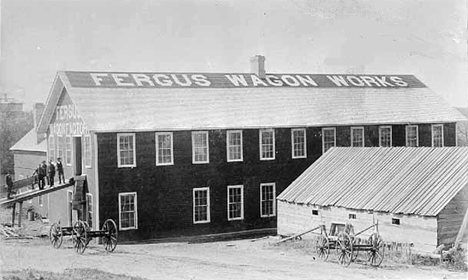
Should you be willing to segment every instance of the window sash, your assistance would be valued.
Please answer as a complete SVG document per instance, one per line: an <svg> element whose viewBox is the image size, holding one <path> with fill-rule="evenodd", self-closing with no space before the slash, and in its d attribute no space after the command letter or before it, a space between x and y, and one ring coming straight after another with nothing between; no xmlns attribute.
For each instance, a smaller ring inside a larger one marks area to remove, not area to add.
<svg viewBox="0 0 468 280"><path fill-rule="evenodd" d="M133 133L121 133L117 134L118 141L117 145L118 153L118 167L134 167L136 166L136 162L135 139L135 134Z"/></svg>
<svg viewBox="0 0 468 280"><path fill-rule="evenodd" d="M85 135L84 140L84 149L85 163L85 167L90 168L91 168L91 139L90 135Z"/></svg>
<svg viewBox="0 0 468 280"><path fill-rule="evenodd" d="M55 160L55 147L56 149L54 135L50 134L52 135L49 135L49 153L49 160Z"/></svg>
<svg viewBox="0 0 468 280"><path fill-rule="evenodd" d="M243 144L242 133L241 129L236 131L227 131L227 141L226 139L227 147L227 160L228 162L232 162L243 161Z"/></svg>
<svg viewBox="0 0 468 280"><path fill-rule="evenodd" d="M137 209L137 192L131 193L119 193L119 226L120 230L136 229L138 228Z"/></svg>
<svg viewBox="0 0 468 280"><path fill-rule="evenodd" d="M392 145L392 127L390 126L383 126L379 127L379 146L382 147L391 147Z"/></svg>
<svg viewBox="0 0 468 280"><path fill-rule="evenodd" d="M209 223L210 221L210 199L209 188L196 188L194 189L193 190L193 222L194 224L201 223Z"/></svg>
<svg viewBox="0 0 468 280"><path fill-rule="evenodd" d="M351 146L354 147L364 147L364 128L362 127L351 127Z"/></svg>
<svg viewBox="0 0 468 280"><path fill-rule="evenodd" d="M227 210L228 214L228 221L235 220L242 220L244 215L243 202L243 186L241 185L239 186L228 186L228 194L227 192L228 197L227 202L228 200L228 206Z"/></svg>
<svg viewBox="0 0 468 280"><path fill-rule="evenodd" d="M65 141L66 141L65 146L66 151L65 155L65 159L66 165L71 166L72 164L72 141L71 136L66 136Z"/></svg>
<svg viewBox="0 0 468 280"><path fill-rule="evenodd" d="M156 133L156 165L160 166L165 165L173 165L174 161L173 160L173 134L170 132L164 132L160 133Z"/></svg>
<svg viewBox="0 0 468 280"><path fill-rule="evenodd" d="M273 129L268 129L266 130L260 130L259 135L260 133L260 160L274 160L275 158L275 134Z"/></svg>
<svg viewBox="0 0 468 280"><path fill-rule="evenodd" d="M192 161L194 164L203 163L209 163L209 153L208 132L204 131L202 132L192 132Z"/></svg>
<svg viewBox="0 0 468 280"><path fill-rule="evenodd" d="M265 183L260 185L260 209L261 217L271 217L276 216L276 202L275 204L276 192L275 183Z"/></svg>
<svg viewBox="0 0 468 280"><path fill-rule="evenodd" d="M334 128L323 128L322 131L323 152L324 154L329 149L336 146L336 129Z"/></svg>
<svg viewBox="0 0 468 280"><path fill-rule="evenodd" d="M417 147L418 145L419 140L418 139L418 126L413 125L410 125L406 126L406 146L409 147Z"/></svg>
<svg viewBox="0 0 468 280"><path fill-rule="evenodd" d="M435 147L444 147L444 135L443 126L442 124L438 124L436 125L432 125L432 146Z"/></svg>
<svg viewBox="0 0 468 280"><path fill-rule="evenodd" d="M292 153L292 158L305 158L307 157L306 144L306 130L304 129L292 129L291 132Z"/></svg>

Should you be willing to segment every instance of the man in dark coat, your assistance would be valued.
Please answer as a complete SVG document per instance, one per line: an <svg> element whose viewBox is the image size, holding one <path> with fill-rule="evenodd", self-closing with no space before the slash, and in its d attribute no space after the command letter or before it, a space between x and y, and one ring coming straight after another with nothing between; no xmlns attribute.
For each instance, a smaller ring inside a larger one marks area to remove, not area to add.
<svg viewBox="0 0 468 280"><path fill-rule="evenodd" d="M64 175L63 165L60 157L57 158L56 167L58 175L59 183L60 184L62 184L62 179L64 184L65 184L65 180Z"/></svg>
<svg viewBox="0 0 468 280"><path fill-rule="evenodd" d="M49 162L48 170L48 174L49 182L50 187L54 186L54 182L55 172L56 172L55 167L52 161L52 158Z"/></svg>
<svg viewBox="0 0 468 280"><path fill-rule="evenodd" d="M45 178L47 175L47 168L46 161L44 161L39 165L37 174L38 172L39 188L40 190L44 189L45 185Z"/></svg>
<svg viewBox="0 0 468 280"><path fill-rule="evenodd" d="M6 176L7 192L7 198L10 199L11 199L11 195L13 186L13 181L9 173L8 172Z"/></svg>

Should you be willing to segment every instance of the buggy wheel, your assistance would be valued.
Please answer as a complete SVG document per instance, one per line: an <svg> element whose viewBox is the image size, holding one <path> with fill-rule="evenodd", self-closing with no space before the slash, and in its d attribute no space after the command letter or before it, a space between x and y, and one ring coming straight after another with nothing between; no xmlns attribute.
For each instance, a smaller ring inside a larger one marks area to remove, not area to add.
<svg viewBox="0 0 468 280"><path fill-rule="evenodd" d="M72 231L72 238L74 247L76 252L80 254L83 254L85 250L86 249L88 236L87 235L87 228L83 221L77 221L74 225Z"/></svg>
<svg viewBox="0 0 468 280"><path fill-rule="evenodd" d="M315 250L318 257L324 261L325 261L328 259L330 248L330 246L328 238L322 235L321 235L316 239L315 246Z"/></svg>
<svg viewBox="0 0 468 280"><path fill-rule="evenodd" d="M63 237L62 230L60 224L57 223L53 223L50 228L49 233L49 239L52 246L57 249L60 247L63 241Z"/></svg>
<svg viewBox="0 0 468 280"><path fill-rule="evenodd" d="M367 261L371 266L378 267L382 262L384 258L385 248L385 246L382 238L378 233L374 233L369 237L368 242L368 244L372 246L370 250L367 253Z"/></svg>
<svg viewBox="0 0 468 280"><path fill-rule="evenodd" d="M338 257L338 261L341 265L345 266L349 266L352 260L353 252L353 245L352 241L350 237L347 233L343 232L341 232L338 236L336 243L336 252Z"/></svg>
<svg viewBox="0 0 468 280"><path fill-rule="evenodd" d="M102 237L102 242L104 247L107 252L113 252L115 249L117 245L118 232L116 224L112 219L107 219L104 223L102 227L102 231L105 231L105 233Z"/></svg>

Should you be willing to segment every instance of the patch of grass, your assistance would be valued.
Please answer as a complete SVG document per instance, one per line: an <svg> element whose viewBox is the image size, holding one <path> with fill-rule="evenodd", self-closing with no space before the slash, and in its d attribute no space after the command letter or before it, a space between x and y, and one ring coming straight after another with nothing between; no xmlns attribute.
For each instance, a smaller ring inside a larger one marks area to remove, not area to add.
<svg viewBox="0 0 468 280"><path fill-rule="evenodd" d="M58 273L28 269L23 270L19 271L4 271L2 279L7 280L61 280L65 279L72 280L86 280L90 279L97 280L147 280L144 278L136 277L132 277L127 275L121 274L115 274L102 271L95 269L89 269L82 268L78 269L67 269L62 273Z"/></svg>

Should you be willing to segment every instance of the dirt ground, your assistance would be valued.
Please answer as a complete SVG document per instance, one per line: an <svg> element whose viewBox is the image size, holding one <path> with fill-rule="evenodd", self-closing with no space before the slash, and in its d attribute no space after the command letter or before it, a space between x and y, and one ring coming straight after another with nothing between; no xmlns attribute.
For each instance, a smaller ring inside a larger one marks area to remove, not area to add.
<svg viewBox="0 0 468 280"><path fill-rule="evenodd" d="M12 272L28 269L60 273L70 269L89 268L111 273L140 277L148 279L309 279L421 279L467 279L467 273L451 271L437 266L415 266L384 262L380 268L373 268L362 263L353 263L347 268L340 266L331 255L329 261L315 260L314 255L287 245L278 246L272 245L278 241L275 236L258 240L242 240L206 243L170 243L127 245L118 245L114 253L107 253L102 246L91 242L83 255L76 254L70 239L65 239L61 248L55 249L50 246L47 238L34 237L33 239L0 239L0 265L3 276ZM47 232L47 226L37 221L33 224L26 224L22 229L37 236Z"/></svg>

